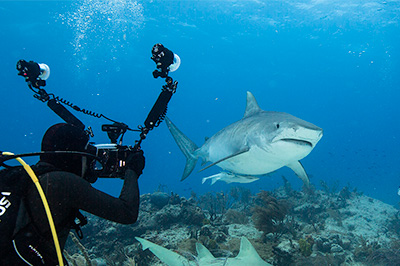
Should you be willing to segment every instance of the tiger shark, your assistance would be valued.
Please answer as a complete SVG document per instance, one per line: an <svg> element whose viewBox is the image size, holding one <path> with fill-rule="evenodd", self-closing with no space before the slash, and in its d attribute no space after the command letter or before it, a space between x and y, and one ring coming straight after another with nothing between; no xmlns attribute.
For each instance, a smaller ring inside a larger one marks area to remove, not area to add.
<svg viewBox="0 0 400 266"><path fill-rule="evenodd" d="M286 166L293 170L298 177L302 180L305 186L309 187L309 179L300 161L312 151L323 135L323 130L311 123L298 118L288 113L262 110L251 92L247 92L247 102L245 112L242 119L224 128L208 139L200 148L179 130L167 116L166 123L174 139L186 158L186 165L181 180L182 181L188 177L195 167L198 159L202 159L204 164L208 162L212 163L200 171L204 170L212 166L216 165L226 171L203 179L203 183L210 178L213 183L219 180L229 183L233 182L248 183L257 180L261 176Z"/></svg>
<svg viewBox="0 0 400 266"><path fill-rule="evenodd" d="M215 258L209 250L200 243L196 243L196 250L198 254L195 261L190 261L177 253L160 246L149 241L139 237L135 237L142 245L142 249L144 250L148 249L155 255L163 262L167 265L172 266L186 266L190 265L205 266L242 266L246 265L259 266L273 266L261 259L259 255L248 239L244 237L241 238L241 242L239 254L233 258Z"/></svg>

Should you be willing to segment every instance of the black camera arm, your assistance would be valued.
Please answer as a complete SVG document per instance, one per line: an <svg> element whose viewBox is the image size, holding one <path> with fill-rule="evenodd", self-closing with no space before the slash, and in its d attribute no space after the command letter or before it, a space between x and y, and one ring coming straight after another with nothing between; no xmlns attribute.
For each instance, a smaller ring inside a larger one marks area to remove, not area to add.
<svg viewBox="0 0 400 266"><path fill-rule="evenodd" d="M144 123L144 127L138 126L141 131L140 140L137 140L134 149L140 149L141 142L145 139L149 131L151 131L154 127L158 127L159 125L164 119L166 115L168 104L172 96L176 91L178 83L168 76L170 70L170 66L174 63L174 53L159 43L156 43L152 48L152 55L151 59L156 63L156 69L153 73L153 77L156 78L160 77L165 78L166 84L162 86L162 91L159 96L148 115Z"/></svg>
<svg viewBox="0 0 400 266"><path fill-rule="evenodd" d="M67 123L77 126L83 130L85 126L82 122L67 109L64 105L71 107L73 110L98 118L102 117L114 123L114 124L125 129L120 131L120 134L124 134L127 130L134 131L141 131L139 130L135 130L130 128L126 125L124 123L118 122L105 116L105 115L96 113L89 110L83 109L74 104L59 97L51 93L47 93L45 89L40 88L46 86L46 81L41 79L40 75L41 71L38 63L32 61L18 60L17 65L18 75L23 76L29 87L34 93L34 98L35 98L43 102L47 102L48 107ZM88 132L93 137L93 133L89 127ZM113 138L115 134L115 130L113 130L113 135ZM111 140L110 134L107 130L107 132ZM117 138L120 136L119 134Z"/></svg>
<svg viewBox="0 0 400 266"><path fill-rule="evenodd" d="M135 148L140 149L141 142L145 139L149 131L151 131L154 127L158 127L165 118L167 111L168 104L173 95L176 91L178 83L177 81L173 81L172 77L167 76L165 80L166 84L162 86L162 91L159 96L148 115L144 123L144 127L138 126L141 131L140 140L136 141Z"/></svg>

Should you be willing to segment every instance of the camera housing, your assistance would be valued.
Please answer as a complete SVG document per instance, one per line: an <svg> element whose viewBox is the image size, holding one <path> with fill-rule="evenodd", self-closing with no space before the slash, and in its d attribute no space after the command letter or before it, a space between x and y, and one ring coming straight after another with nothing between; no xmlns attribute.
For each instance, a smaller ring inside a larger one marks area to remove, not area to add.
<svg viewBox="0 0 400 266"><path fill-rule="evenodd" d="M123 146L113 143L111 144L104 144L90 145L95 148L93 153L96 157L100 158L100 162L96 160L93 161L91 167L90 167L96 176L100 178L123 178L125 174L127 168L126 161L130 154L135 153L131 146Z"/></svg>

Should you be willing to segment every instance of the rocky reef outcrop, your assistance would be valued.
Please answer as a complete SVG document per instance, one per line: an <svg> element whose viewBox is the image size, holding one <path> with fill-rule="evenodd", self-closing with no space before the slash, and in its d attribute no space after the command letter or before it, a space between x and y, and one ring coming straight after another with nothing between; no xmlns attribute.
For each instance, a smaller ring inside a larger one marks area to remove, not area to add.
<svg viewBox="0 0 400 266"><path fill-rule="evenodd" d="M95 265L161 265L159 260L150 252L142 250L134 237L140 237L179 253L189 259L196 254L195 243L200 242L217 257L227 258L236 256L239 250L240 236L248 238L263 260L275 265L400 265L400 218L398 210L391 206L345 187L339 192L321 190L293 191L287 184L272 192L261 191L253 196L248 189L234 186L229 192L210 192L199 197L194 194L188 199L173 193L158 192L142 195L139 219L135 225L121 225L89 215L89 224L82 229L86 237L81 242L87 253L88 258L84 259L82 250L69 239L66 249L70 256L71 264L80 265L88 260Z"/></svg>

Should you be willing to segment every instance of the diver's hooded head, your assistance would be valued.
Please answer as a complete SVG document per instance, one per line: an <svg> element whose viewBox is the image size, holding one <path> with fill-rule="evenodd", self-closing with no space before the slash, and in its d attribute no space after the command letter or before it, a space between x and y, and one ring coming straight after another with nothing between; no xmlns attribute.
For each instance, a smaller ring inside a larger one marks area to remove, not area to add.
<svg viewBox="0 0 400 266"><path fill-rule="evenodd" d="M85 131L73 125L64 123L60 123L52 126L47 130L43 137L41 147L41 151L72 151L85 152L89 139L89 137ZM40 161L49 163L61 170L73 173L82 177L82 156L77 154L55 154L49 153L40 155Z"/></svg>

